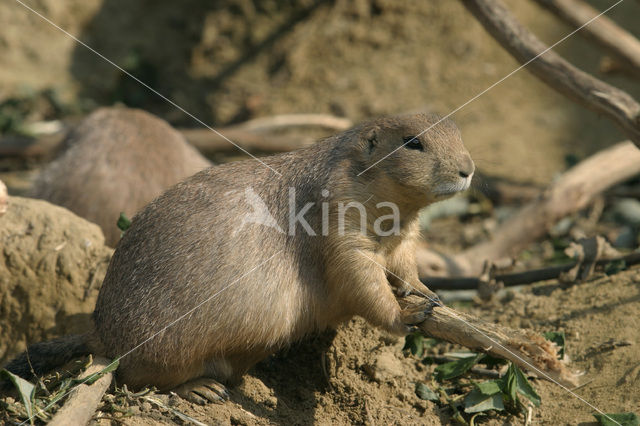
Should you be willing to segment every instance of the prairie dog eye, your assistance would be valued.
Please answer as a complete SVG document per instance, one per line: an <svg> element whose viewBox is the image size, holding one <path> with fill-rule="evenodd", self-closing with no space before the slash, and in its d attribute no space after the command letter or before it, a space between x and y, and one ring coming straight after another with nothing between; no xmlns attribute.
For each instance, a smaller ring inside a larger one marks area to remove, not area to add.
<svg viewBox="0 0 640 426"><path fill-rule="evenodd" d="M411 149L423 151L424 149L423 145L422 144L419 139L415 136L408 136L403 138L403 146L409 149Z"/></svg>

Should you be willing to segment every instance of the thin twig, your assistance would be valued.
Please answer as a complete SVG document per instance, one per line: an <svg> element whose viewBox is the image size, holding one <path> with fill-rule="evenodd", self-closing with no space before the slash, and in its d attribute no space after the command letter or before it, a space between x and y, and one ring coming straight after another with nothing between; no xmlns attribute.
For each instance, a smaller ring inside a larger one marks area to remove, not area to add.
<svg viewBox="0 0 640 426"><path fill-rule="evenodd" d="M640 105L629 94L598 79L576 68L553 51L545 51L549 48L517 21L505 6L498 0L461 0L465 6L497 41L513 56L520 62L527 65L527 70L558 91L584 106L611 119L620 126L634 143L640 147Z"/></svg>
<svg viewBox="0 0 640 426"><path fill-rule="evenodd" d="M285 114L272 116L256 118L240 124L235 127L245 130L256 132L272 131L283 128L302 127L318 127L338 131L343 131L353 126L352 121L346 118L323 114Z"/></svg>
<svg viewBox="0 0 640 426"><path fill-rule="evenodd" d="M640 76L640 41L630 33L619 26L612 20L605 16L601 16L578 33L600 45L620 63L637 76ZM578 27L598 15L600 12L582 0L534 0L571 26Z"/></svg>
<svg viewBox="0 0 640 426"><path fill-rule="evenodd" d="M205 128L183 128L178 130L190 143L204 153L221 152L233 152L237 148L227 140L232 140L243 149L267 153L285 152L295 150L312 143L314 140L296 137L268 135L264 133L285 128L302 127L318 127L337 131L341 131L351 127L352 123L349 119L322 114L290 114L268 117L262 117L232 126L220 128L219 133L215 133ZM51 126L54 132L39 134L37 138L32 135L8 135L0 138L0 157L29 158L46 158L53 157L61 146L67 131L72 127L69 122L55 127Z"/></svg>
<svg viewBox="0 0 640 426"><path fill-rule="evenodd" d="M512 257L530 244L547 235L549 229L560 219L584 208L598 195L614 185L640 174L640 151L630 142L622 142L601 151L584 160L566 172L536 199L526 205L502 224L493 234L490 240L476 245L455 256L451 261L460 272L454 274L460 276L477 276L480 272L485 260L493 261L506 257Z"/></svg>
<svg viewBox="0 0 640 426"><path fill-rule="evenodd" d="M573 262L562 265L554 266L520 272L504 274L497 274L494 278L497 282L501 282L507 287L533 283L547 280L556 279L564 272L567 272L576 266L578 262ZM425 277L421 279L431 290L468 290L477 289L480 285L482 281L479 277L459 277L455 278L443 277ZM614 258L601 259L596 262L596 266L604 266L612 262L624 261L627 266L640 264L640 252L635 252L627 255Z"/></svg>

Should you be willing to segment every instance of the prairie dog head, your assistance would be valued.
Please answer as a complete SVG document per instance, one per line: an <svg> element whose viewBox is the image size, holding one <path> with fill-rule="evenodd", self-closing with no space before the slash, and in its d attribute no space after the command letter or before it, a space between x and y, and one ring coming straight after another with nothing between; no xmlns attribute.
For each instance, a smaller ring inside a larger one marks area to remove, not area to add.
<svg viewBox="0 0 640 426"><path fill-rule="evenodd" d="M459 130L451 120L447 119L440 121L441 117L434 114L415 114L375 120L364 125L361 132L362 138L360 142L366 171L362 175L371 173L371 177L385 175L405 192L415 193L417 198L428 203L444 199L469 188L475 169L475 165L463 144Z"/></svg>

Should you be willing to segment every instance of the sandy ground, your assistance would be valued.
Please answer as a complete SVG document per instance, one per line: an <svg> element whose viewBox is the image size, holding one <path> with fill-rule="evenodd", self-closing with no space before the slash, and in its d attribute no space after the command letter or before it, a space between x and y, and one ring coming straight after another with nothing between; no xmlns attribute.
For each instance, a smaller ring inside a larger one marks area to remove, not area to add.
<svg viewBox="0 0 640 426"><path fill-rule="evenodd" d="M402 353L403 341L390 337L359 320L355 320L337 330L335 338L331 332L294 346L284 353L272 357L258 365L245 379L243 384L231 390L231 400L223 404L196 405L177 398L166 398L176 409L207 424L448 424L452 421L448 409L418 398L414 391L416 382L430 383L434 366L426 366L414 357ZM594 422L592 415L599 409L607 413L640 412L640 354L638 347L640 336L636 319L640 317L640 270L636 269L563 289L555 282L539 284L520 293L508 293L503 299L487 304L473 306L469 311L485 319L514 327L529 328L538 331L565 331L566 349L572 368L583 373L580 379L581 387L572 394L555 384L544 380L531 380L543 403L532 411L532 424L581 424ZM477 420L481 424L524 424L524 417L493 414ZM152 421L171 420L140 408L141 414L125 420L126 425L148 424ZM437 345L434 352L450 349L450 345Z"/></svg>
<svg viewBox="0 0 640 426"><path fill-rule="evenodd" d="M77 1L33 0L28 3L210 124L222 125L260 116L294 112L326 112L358 120L377 115L426 109L447 114L517 67L517 63L494 42L457 2L334 1L301 1L293 5L278 2L224 1L214 3L190 0L178 9L173 4L103 0ZM198 406L168 395L155 395L160 402L207 424L450 424L450 410L416 397L415 382L430 382L433 369L402 353L403 342L385 335L357 319L336 331L316 336L260 363L232 393L229 403ZM565 289L551 281L508 296L507 300L464 308L491 321L543 331L565 330L571 365L585 373L576 394L605 412L640 411L640 330L640 271L632 270ZM610 122L575 105L522 70L454 115L479 169L491 175L520 182L547 183L566 167L566 155L582 157L625 138ZM120 100L149 110L178 125L195 125L186 116L130 82L123 75L13 2L0 3L0 68L0 100L19 95L23 90L51 89L82 110ZM543 399L541 407L533 410L533 424L572 424L592 422L595 409L550 382L534 380L534 386ZM597 72L602 52L576 35L557 50L579 66L640 98L640 84L622 75L602 75ZM571 30L529 2L509 0L516 15L546 42L553 43ZM127 402L132 416L117 421L101 419L100 424L171 424L183 422L172 412L135 397ZM630 29L640 13L633 2L623 2L611 15ZM488 424L522 424L524 419L493 414L476 420ZM121 395L114 391L103 399L102 414L113 416L109 408ZM447 224L450 234L463 235L462 226ZM22 181L23 187L30 175L21 170ZM611 2L595 1L600 9ZM435 351L452 349L444 344ZM631 344L617 347L609 342Z"/></svg>

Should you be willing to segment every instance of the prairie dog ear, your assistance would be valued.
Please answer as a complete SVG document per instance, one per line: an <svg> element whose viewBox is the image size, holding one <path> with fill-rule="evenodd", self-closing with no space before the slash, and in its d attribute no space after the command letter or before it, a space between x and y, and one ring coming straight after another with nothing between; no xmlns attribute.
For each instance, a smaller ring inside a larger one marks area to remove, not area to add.
<svg viewBox="0 0 640 426"><path fill-rule="evenodd" d="M369 149L370 150L371 150L376 146L378 145L378 128L376 127L370 128L372 129L367 130L364 136L365 141L368 143Z"/></svg>

